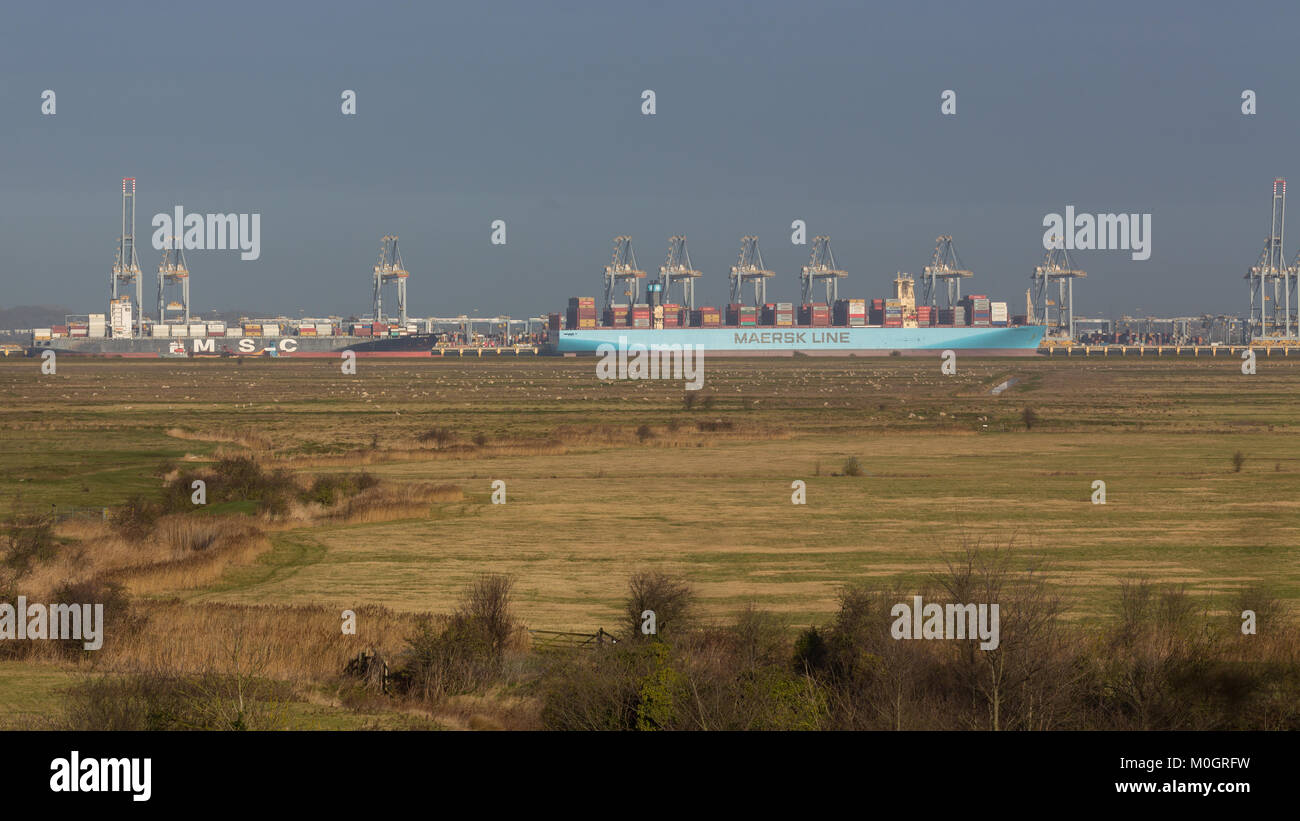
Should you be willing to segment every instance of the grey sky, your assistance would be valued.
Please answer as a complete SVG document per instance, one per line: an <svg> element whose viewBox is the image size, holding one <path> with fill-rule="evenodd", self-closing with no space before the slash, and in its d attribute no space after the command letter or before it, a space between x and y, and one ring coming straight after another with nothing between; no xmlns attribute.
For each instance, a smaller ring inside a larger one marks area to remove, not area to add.
<svg viewBox="0 0 1300 821"><path fill-rule="evenodd" d="M640 266L657 272L672 233L686 233L694 264L706 273L696 300L721 305L742 234L757 233L768 266L779 272L768 298L798 299L796 273L811 249L790 245L790 220L805 219L812 234L830 233L837 259L850 273L841 296L884 296L895 270L920 272L939 233L951 233L976 278L966 290L1008 300L1020 313L1029 270L1042 258L1042 216L1065 210L1152 213L1154 253L1143 263L1122 252L1077 252L1075 261L1091 275L1075 294L1084 314L1242 312L1247 292L1241 277L1266 239L1272 178L1300 175L1300 61L1292 40L1300 15L1295 4L1091 3L1063 9L1044 3L628 3L297 4L219 3L10 6L0 38L0 128L5 180L0 206L0 304L62 304L81 311L103 310L117 229L121 176L135 176L139 186L137 227L148 308L160 254L148 244L151 216L182 203L187 212L260 212L262 258L241 262L236 251L189 252L195 308L320 314L363 312L381 235L400 233L414 316L496 311L519 316L561 309L567 295L595 295L615 234L631 233ZM339 94L357 90L358 116L341 116ZM507 220L508 245L490 245L489 224ZM642 89L657 91L657 115L640 115ZM957 116L940 115L942 90L957 91ZM1258 115L1241 115L1241 91L1258 93ZM57 91L57 115L41 116L40 94ZM1300 248L1300 222L1288 239L1288 256Z"/></svg>

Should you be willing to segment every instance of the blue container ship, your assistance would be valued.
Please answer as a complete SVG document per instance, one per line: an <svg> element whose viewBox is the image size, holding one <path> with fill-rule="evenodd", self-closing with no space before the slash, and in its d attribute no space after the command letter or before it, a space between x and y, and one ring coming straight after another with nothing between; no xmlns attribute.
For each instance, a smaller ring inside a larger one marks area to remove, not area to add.
<svg viewBox="0 0 1300 821"><path fill-rule="evenodd" d="M612 350L627 349L634 345L655 346L698 346L708 354L735 356L850 356L930 355L947 349L973 355L1035 355L1047 329L1042 324L1005 327L919 327L907 328L864 326L840 327L696 327L653 329L614 327L559 331L551 336L554 353L579 355L603 353L602 345L612 346Z"/></svg>

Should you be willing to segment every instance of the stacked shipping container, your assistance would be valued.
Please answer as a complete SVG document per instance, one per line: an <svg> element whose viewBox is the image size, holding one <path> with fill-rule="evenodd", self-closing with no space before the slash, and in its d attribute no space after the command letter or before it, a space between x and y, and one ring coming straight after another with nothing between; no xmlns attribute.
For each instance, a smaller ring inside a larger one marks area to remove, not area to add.
<svg viewBox="0 0 1300 821"><path fill-rule="evenodd" d="M962 299L962 305L966 311L969 325L976 327L989 327L991 323L991 307L989 298L985 295L971 295Z"/></svg>
<svg viewBox="0 0 1300 821"><path fill-rule="evenodd" d="M826 327L831 325L830 307L825 303L808 303L800 306L798 320L800 325L815 327Z"/></svg>
<svg viewBox="0 0 1300 821"><path fill-rule="evenodd" d="M990 302L990 311L991 325L997 327L1005 327L1008 323L1008 312L1007 303L1003 302Z"/></svg>
<svg viewBox="0 0 1300 821"><path fill-rule="evenodd" d="M630 327L646 329L650 328L651 324L651 313L649 303L637 303L632 306L630 316L631 318Z"/></svg>
<svg viewBox="0 0 1300 821"><path fill-rule="evenodd" d="M846 326L865 326L867 321L865 299L838 299L834 305L833 321L835 325Z"/></svg>
<svg viewBox="0 0 1300 821"><path fill-rule="evenodd" d="M767 326L789 327L794 325L794 311L792 303L786 302L782 303L768 303L763 306L761 317L761 324Z"/></svg>
<svg viewBox="0 0 1300 821"><path fill-rule="evenodd" d="M896 299L886 299L884 302L884 322L882 323L884 327L903 327L903 301Z"/></svg>
<svg viewBox="0 0 1300 821"><path fill-rule="evenodd" d="M966 313L965 308L959 306L953 308L941 309L938 313L938 322L940 326L963 327L966 325Z"/></svg>
<svg viewBox="0 0 1300 821"><path fill-rule="evenodd" d="M880 326L884 324L884 306L885 301L883 298L871 299L868 315L868 321L870 325L876 326Z"/></svg>
<svg viewBox="0 0 1300 821"><path fill-rule="evenodd" d="M567 307L565 328L569 330L591 329L596 327L597 316L594 297L570 297Z"/></svg>
<svg viewBox="0 0 1300 821"><path fill-rule="evenodd" d="M615 303L605 310L603 320L603 324L608 327L625 327L629 324L630 316L630 306L626 304L621 304Z"/></svg>
<svg viewBox="0 0 1300 821"><path fill-rule="evenodd" d="M691 327L717 327L721 326L722 315L718 308L709 306L705 306L690 312L690 323Z"/></svg>
<svg viewBox="0 0 1300 821"><path fill-rule="evenodd" d="M741 304L731 304L727 305L726 322L727 326L748 327L755 327L758 323L758 309L754 306L745 306Z"/></svg>

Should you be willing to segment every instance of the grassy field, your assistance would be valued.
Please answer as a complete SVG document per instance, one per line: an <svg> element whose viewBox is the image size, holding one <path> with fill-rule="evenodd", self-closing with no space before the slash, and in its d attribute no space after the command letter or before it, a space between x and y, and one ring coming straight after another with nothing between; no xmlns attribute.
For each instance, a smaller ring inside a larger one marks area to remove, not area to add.
<svg viewBox="0 0 1300 821"><path fill-rule="evenodd" d="M130 676L140 668L202 673L244 634L258 635L270 654L266 675L291 687L277 726L308 729L536 727L536 701L509 689L425 705L352 696L338 674L361 647L399 654L420 613L450 614L469 581L484 571L513 575L515 616L530 629L617 631L631 573L660 569L688 579L707 618L725 622L750 605L779 614L791 628L830 622L842 585L870 579L917 591L942 570L945 558L969 544L1015 547L1017 566L1041 565L1073 621L1108 619L1123 581L1141 578L1182 584L1218 613L1236 590L1262 581L1294 611L1300 598L1299 521L1300 360L1263 360L1252 377L1230 359L962 359L957 376L941 376L937 359L710 360L698 394L672 382L599 382L591 360L361 361L357 376L343 376L333 361L113 361L64 358L48 377L30 360L1 362L0 511L91 515L60 524L60 553L26 580L43 586L103 574L126 581L136 625L81 661L44 652L0 661L0 728L40 728L60 719L69 692L101 673ZM165 478L233 456L250 456L268 472L284 468L308 488L315 477L368 471L400 505L350 516L305 512L257 519L258 499L225 500L183 515L187 524L130 541L94 522L95 511L115 512L134 496L159 499ZM193 554L159 539L204 531L196 515L227 539L216 553ZM337 619L345 608L363 613L358 636L340 635ZM806 505L790 503L795 481L806 483ZM1096 480L1105 481L1106 505L1091 503ZM506 504L490 502L497 480L505 483Z"/></svg>
<svg viewBox="0 0 1300 821"><path fill-rule="evenodd" d="M514 574L520 618L533 628L593 630L613 625L631 572L658 567L688 577L711 613L723 618L749 603L786 614L794 625L821 622L834 610L838 586L859 578L891 576L904 586L921 584L963 540L1015 544L1024 561L1042 560L1076 618L1092 618L1110 601L1120 580L1142 576L1216 594L1262 579L1293 603L1300 595L1300 567L1294 549L1299 529L1300 360L1261 360L1259 374L1245 377L1232 359L961 360L957 376L941 376L937 359L721 360L707 362L705 387L688 409L680 382L598 382L592 360L363 361L353 378L327 360L114 362L63 358L56 375L42 376L37 361L0 362L0 383L8 400L1 412L0 492L5 504L57 508L117 506L133 493L156 493L158 463L201 463L219 454L251 454L265 464L307 473L365 470L390 481L453 483L465 491L464 501L431 505L427 515L409 520L278 529L256 565L231 569L218 583L177 593L190 602L318 604L340 609L375 603L400 611L449 611L467 580L485 570ZM507 504L490 504L493 480L506 482ZM793 481L806 482L807 505L791 505ZM1106 505L1090 503L1094 479L1106 482ZM862 475L842 475L847 458L858 457ZM999 396L990 390L1010 377L1019 381ZM1023 409L1032 408L1039 421L1026 430Z"/></svg>

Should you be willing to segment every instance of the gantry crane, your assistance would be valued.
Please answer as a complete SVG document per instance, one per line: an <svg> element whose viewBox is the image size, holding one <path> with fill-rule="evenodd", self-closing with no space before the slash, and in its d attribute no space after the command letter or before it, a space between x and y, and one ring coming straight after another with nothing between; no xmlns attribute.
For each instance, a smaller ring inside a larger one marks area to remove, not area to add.
<svg viewBox="0 0 1300 821"><path fill-rule="evenodd" d="M610 309L618 296L626 297L628 305L638 302L639 288L639 280L644 279L647 273L637 268L635 257L631 244L631 237L624 235L615 238L611 263L604 268L604 309Z"/></svg>
<svg viewBox="0 0 1300 821"><path fill-rule="evenodd" d="M814 238L812 251L809 263L802 267L800 277L802 302L807 305L813 301L816 283L819 279L824 283L827 305L833 304L837 297L837 286L838 280L847 276L847 272L837 268L830 246L830 238L826 236L818 236Z"/></svg>
<svg viewBox="0 0 1300 821"><path fill-rule="evenodd" d="M660 269L660 285L664 294L670 296L673 285L681 284L682 289L682 305L689 309L694 309L694 292L695 280L702 276L702 272L692 268L685 237L680 235L671 237L668 255L665 263Z"/></svg>
<svg viewBox="0 0 1300 821"><path fill-rule="evenodd" d="M382 287L390 283L395 283L397 287L397 295L399 322L404 328L407 323L407 281L409 273L403 266L399 248L397 235L386 235L381 240L381 248L378 262L374 267L373 292L373 313L375 322L383 322L382 309Z"/></svg>
<svg viewBox="0 0 1300 821"><path fill-rule="evenodd" d="M188 325L190 321L190 302L189 273L183 251L183 242L180 236L169 237L169 246L163 249L163 256L158 269L158 322L164 325L168 320L168 311L176 311L180 313L179 319ZM169 302L164 300L166 286L172 286L173 296Z"/></svg>
<svg viewBox="0 0 1300 821"><path fill-rule="evenodd" d="M973 272L963 267L957 255L951 234L937 237L931 264L924 268L921 276L922 294L922 303L937 309L938 283L941 279L946 286L946 308L953 308L961 301L961 279L973 277Z"/></svg>
<svg viewBox="0 0 1300 821"><path fill-rule="evenodd" d="M1293 290L1300 297L1300 291L1292 288L1292 280L1300 270L1300 256L1292 266L1286 266L1284 246L1286 183L1284 179L1278 178L1273 181L1272 216L1270 231L1257 263L1244 274L1250 286L1250 311L1246 331L1247 339L1266 337L1294 339L1297 332L1293 307Z"/></svg>
<svg viewBox="0 0 1300 821"><path fill-rule="evenodd" d="M745 283L752 282L754 287L755 303L759 307L766 302L765 292L766 280L774 276L774 271L765 269L756 236L744 236L742 240L741 248L737 264L730 269L730 303L735 304L743 304L743 287Z"/></svg>
<svg viewBox="0 0 1300 821"><path fill-rule="evenodd" d="M111 297L115 302L119 297L119 286L126 292L125 296L130 296L130 285L134 285L134 307L135 311L134 328L129 331L134 336L141 336L143 327L142 278L134 239L136 178L122 178L122 196L121 233L119 237L116 258L112 267L111 282Z"/></svg>
<svg viewBox="0 0 1300 821"><path fill-rule="evenodd" d="M1064 244L1063 238L1053 235L1049 240L1049 246L1043 264L1036 267L1031 275L1032 285L1031 289L1033 314L1029 323L1047 325L1047 335L1074 339L1073 296L1073 281L1077 278L1086 278L1086 272L1074 268ZM1058 290L1057 298L1054 303L1047 295L1052 281L1056 282ZM1049 315L1049 307L1056 307L1055 322Z"/></svg>

